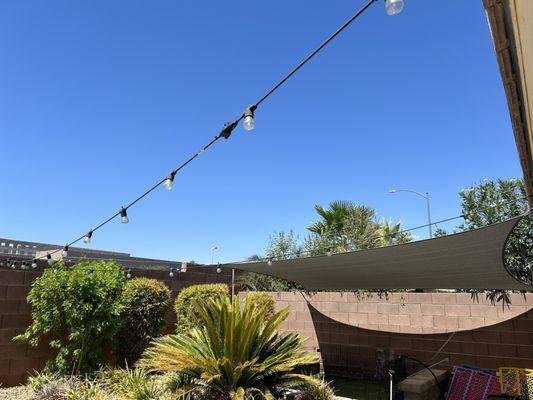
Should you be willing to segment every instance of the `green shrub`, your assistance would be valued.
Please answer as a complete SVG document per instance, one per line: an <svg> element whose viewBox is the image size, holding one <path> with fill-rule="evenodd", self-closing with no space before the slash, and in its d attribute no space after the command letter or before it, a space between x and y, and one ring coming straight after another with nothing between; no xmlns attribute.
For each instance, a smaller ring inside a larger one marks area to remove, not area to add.
<svg viewBox="0 0 533 400"><path fill-rule="evenodd" d="M32 308L32 323L24 333L13 339L19 342L27 342L32 346L37 346L42 339L51 347L57 350L57 356L47 364L47 370L64 374L73 372L82 373L91 372L99 369L103 361L104 348L111 342L119 326L122 309L122 293L124 282L122 267L112 262L93 261L82 262L69 269L61 267L56 272L50 268L45 270L42 276L35 280L27 299Z"/></svg>
<svg viewBox="0 0 533 400"><path fill-rule="evenodd" d="M175 310L177 319L176 330L177 333L187 333L193 327L198 326L199 315L195 305L196 302L208 299L213 299L223 297L228 295L228 287L223 284L207 284L205 285L197 285L186 288L179 294L175 302Z"/></svg>
<svg viewBox="0 0 533 400"><path fill-rule="evenodd" d="M262 309L267 308L267 314L269 317L275 314L275 302L272 296L267 292L249 292L245 295L253 305L258 309Z"/></svg>
<svg viewBox="0 0 533 400"><path fill-rule="evenodd" d="M126 282L123 293L124 309L122 316L122 321L121 326L116 336L117 346L117 356L120 364L133 366L153 338L160 336L169 307L171 298L170 291L162 282L153 279L143 278L136 278Z"/></svg>

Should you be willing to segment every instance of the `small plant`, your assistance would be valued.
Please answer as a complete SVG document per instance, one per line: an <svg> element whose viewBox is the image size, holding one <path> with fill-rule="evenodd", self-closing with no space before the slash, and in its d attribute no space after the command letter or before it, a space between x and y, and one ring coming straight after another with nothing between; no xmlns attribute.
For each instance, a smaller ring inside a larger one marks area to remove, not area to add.
<svg viewBox="0 0 533 400"><path fill-rule="evenodd" d="M24 333L13 339L18 342L27 342L31 346L37 346L41 340L46 340L51 348L57 349L57 357L47 363L47 370L63 374L86 373L98 370L103 362L104 349L108 346L119 327L122 310L122 294L124 279L121 267L113 262L94 261L78 263L71 270L61 266L56 271L49 268L44 271L43 275L35 280L27 299L32 308L32 323Z"/></svg>
<svg viewBox="0 0 533 400"><path fill-rule="evenodd" d="M171 296L170 291L162 282L153 279L143 278L136 278L127 282L124 288L123 295L124 307L121 326L116 336L117 348L117 357L121 365L134 365L152 339L159 336L165 323L165 318L169 309Z"/></svg>
<svg viewBox="0 0 533 400"><path fill-rule="evenodd" d="M330 387L329 383L321 380L312 379L308 382L301 384L296 384L294 388L296 392L294 395L287 396L287 400L333 400L335 397L333 389Z"/></svg>
<svg viewBox="0 0 533 400"><path fill-rule="evenodd" d="M28 381L28 385L32 391L36 393L41 391L44 387L46 385L61 378L60 374L55 373L51 373L44 371L42 372L37 372L34 374L29 376Z"/></svg>
<svg viewBox="0 0 533 400"><path fill-rule="evenodd" d="M118 400L107 393L103 387L97 382L92 381L88 380L84 380L75 388L69 388L66 393L66 400Z"/></svg>
<svg viewBox="0 0 533 400"><path fill-rule="evenodd" d="M207 284L205 285L196 285L188 287L181 291L176 300L174 305L177 319L176 332L186 334L192 328L198 325L199 313L195 303L210 299L214 299L224 297L228 295L228 287L223 284Z"/></svg>
<svg viewBox="0 0 533 400"><path fill-rule="evenodd" d="M101 373L100 380L101 384L111 393L119 399L124 400L160 400L169 399L169 393L162 380L156 376L150 376L145 370L139 369L110 369Z"/></svg>
<svg viewBox="0 0 533 400"><path fill-rule="evenodd" d="M69 394L75 392L79 389L80 385L80 381L75 378L60 378L46 382L43 380L38 384L36 386L37 390L34 389L32 400L70 400Z"/></svg>

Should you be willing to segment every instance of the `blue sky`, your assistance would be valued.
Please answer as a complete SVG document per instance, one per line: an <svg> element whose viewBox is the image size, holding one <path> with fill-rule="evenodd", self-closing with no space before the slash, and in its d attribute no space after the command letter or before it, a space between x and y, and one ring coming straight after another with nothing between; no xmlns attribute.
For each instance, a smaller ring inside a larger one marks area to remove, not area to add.
<svg viewBox="0 0 533 400"><path fill-rule="evenodd" d="M407 0L403 15L388 18L380 1L373 7L256 112L256 129L250 133L238 128L229 141L221 141L177 176L172 192L158 191L129 211L131 223L123 226L118 220L94 234L92 246L150 257L208 262L212 243L219 245L219 261L237 260L262 251L272 231L293 229L302 236L314 217L313 205L344 199L374 206L381 217L401 219L406 227L425 223L424 200L409 194L388 195L390 187L403 187L431 193L434 220L459 214L458 191L482 179L521 176L503 89L481 1L453 0L442 2ZM218 133L223 123L236 117L364 3L358 0L226 1L96 1L86 2L29 0L0 2L0 131L2 142L0 200L0 236L61 244L83 233L139 194Z"/></svg>

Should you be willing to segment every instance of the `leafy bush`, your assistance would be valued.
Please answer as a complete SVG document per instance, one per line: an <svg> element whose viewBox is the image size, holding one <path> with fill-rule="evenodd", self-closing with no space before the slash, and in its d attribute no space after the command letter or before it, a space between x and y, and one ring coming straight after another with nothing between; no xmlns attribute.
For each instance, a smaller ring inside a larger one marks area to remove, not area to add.
<svg viewBox="0 0 533 400"><path fill-rule="evenodd" d="M186 288L180 292L175 302L175 310L177 319L176 330L177 333L187 333L192 328L198 325L199 315L198 311L195 304L206 299L213 299L223 297L228 295L228 287L223 284L208 284L204 285L197 285Z"/></svg>
<svg viewBox="0 0 533 400"><path fill-rule="evenodd" d="M281 334L278 329L289 313L288 307L271 316L267 315L267 308L257 309L247 297L241 309L237 296L231 301L228 296L221 296L215 299L192 302L197 311L200 323L186 334L169 335L155 340L152 347L147 348L138 365L154 372L176 372L180 378L174 380L176 398L200 399L237 400L258 398L271 399L281 399L289 388L304 389L312 383L318 383L314 378L296 372L304 366L317 363L318 357L302 348L304 340L291 333Z"/></svg>
<svg viewBox="0 0 533 400"><path fill-rule="evenodd" d="M123 293L124 309L122 316L122 321L121 326L116 336L117 344L117 353L119 362L131 366L135 363L153 338L160 336L170 304L170 290L161 282L153 279L143 278L136 278L126 282Z"/></svg>
<svg viewBox="0 0 533 400"><path fill-rule="evenodd" d="M246 298L259 310L267 309L266 314L269 317L275 314L275 302L273 298L269 293L265 292L249 292L246 294Z"/></svg>
<svg viewBox="0 0 533 400"><path fill-rule="evenodd" d="M24 333L14 338L17 342L27 342L32 346L37 346L41 340L47 341L50 346L58 351L55 359L48 362L46 369L64 374L75 372L82 373L91 372L99 369L103 360L103 351L106 345L111 342L119 326L122 309L122 293L124 279L121 267L113 262L93 261L82 262L69 269L60 266L59 270L46 269L41 277L36 279L28 296L28 302L32 308L32 323Z"/></svg>

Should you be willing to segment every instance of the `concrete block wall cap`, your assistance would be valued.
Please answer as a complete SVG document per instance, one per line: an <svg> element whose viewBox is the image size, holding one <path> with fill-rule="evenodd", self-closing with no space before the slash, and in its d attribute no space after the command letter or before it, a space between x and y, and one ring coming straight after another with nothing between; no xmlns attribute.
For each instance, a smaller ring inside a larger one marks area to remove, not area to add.
<svg viewBox="0 0 533 400"><path fill-rule="evenodd" d="M434 378L427 370L408 377L399 384L399 389L404 392L415 393L423 393L427 391L437 385ZM439 370L434 369L432 370L440 383L446 378L448 372L444 370Z"/></svg>

